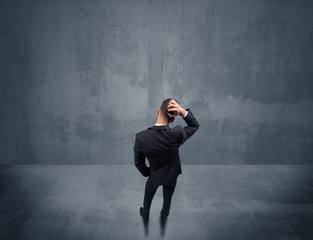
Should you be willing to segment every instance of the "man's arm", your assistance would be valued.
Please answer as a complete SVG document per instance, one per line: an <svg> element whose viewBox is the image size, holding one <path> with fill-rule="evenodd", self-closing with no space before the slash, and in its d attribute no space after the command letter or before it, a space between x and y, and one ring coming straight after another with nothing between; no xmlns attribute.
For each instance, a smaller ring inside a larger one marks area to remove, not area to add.
<svg viewBox="0 0 313 240"><path fill-rule="evenodd" d="M150 168L148 167L147 166L145 162L145 156L140 150L139 144L136 136L136 139L134 149L134 159L135 165L142 175L146 177L150 175Z"/></svg>
<svg viewBox="0 0 313 240"><path fill-rule="evenodd" d="M187 126L183 128L183 136L182 143L183 143L189 138L198 130L199 126L199 124L197 120L192 113L190 109L186 109L187 111L187 116L183 118L187 124Z"/></svg>
<svg viewBox="0 0 313 240"><path fill-rule="evenodd" d="M173 114L169 114L170 117L174 117L178 115L182 116L185 121L187 124L187 126L183 128L182 129L183 134L181 143L183 143L189 138L198 130L199 126L199 124L197 120L192 113L190 109L183 109L175 100L171 100L171 101L168 106L168 111L174 112L174 116Z"/></svg>

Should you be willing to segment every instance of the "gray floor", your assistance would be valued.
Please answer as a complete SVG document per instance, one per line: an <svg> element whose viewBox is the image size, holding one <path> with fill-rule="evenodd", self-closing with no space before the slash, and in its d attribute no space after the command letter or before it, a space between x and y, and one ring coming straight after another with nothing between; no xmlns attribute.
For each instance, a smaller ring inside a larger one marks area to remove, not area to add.
<svg viewBox="0 0 313 240"><path fill-rule="evenodd" d="M162 203L162 192L159 188L152 204L150 221L147 227L144 226L139 215L139 208L142 204L143 192L145 181L133 165L15 165L15 166L0 166L0 226L1 232L0 239L139 239L254 239L313 239L313 166L237 166L222 166L184 165L173 197L171 212L166 225L162 227L159 222L159 213Z"/></svg>

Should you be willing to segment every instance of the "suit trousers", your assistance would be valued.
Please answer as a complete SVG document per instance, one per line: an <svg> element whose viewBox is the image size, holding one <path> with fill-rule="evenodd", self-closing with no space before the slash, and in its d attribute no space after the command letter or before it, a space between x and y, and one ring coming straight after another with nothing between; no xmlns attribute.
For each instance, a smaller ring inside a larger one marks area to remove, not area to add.
<svg viewBox="0 0 313 240"><path fill-rule="evenodd" d="M160 185L155 186L151 181L149 176L147 180L145 187L145 191L143 205L144 210L143 214L145 218L149 218L150 209L153 198L157 190L157 189ZM163 206L161 212L162 216L167 217L169 214L172 196L174 192L176 186L176 182L175 181L175 185L163 185Z"/></svg>

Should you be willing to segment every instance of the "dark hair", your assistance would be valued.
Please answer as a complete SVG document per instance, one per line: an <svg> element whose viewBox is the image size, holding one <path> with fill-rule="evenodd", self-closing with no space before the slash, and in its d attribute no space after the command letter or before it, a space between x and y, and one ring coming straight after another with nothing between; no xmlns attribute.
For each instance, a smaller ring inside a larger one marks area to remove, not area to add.
<svg viewBox="0 0 313 240"><path fill-rule="evenodd" d="M160 108L162 116L166 118L169 123L173 118L174 120L174 117L170 117L169 118L168 113L173 113L172 114L174 113L170 111L171 112L168 112L168 105L171 100L173 99L170 98L168 98L164 100ZM174 99L177 103L178 103L176 99Z"/></svg>

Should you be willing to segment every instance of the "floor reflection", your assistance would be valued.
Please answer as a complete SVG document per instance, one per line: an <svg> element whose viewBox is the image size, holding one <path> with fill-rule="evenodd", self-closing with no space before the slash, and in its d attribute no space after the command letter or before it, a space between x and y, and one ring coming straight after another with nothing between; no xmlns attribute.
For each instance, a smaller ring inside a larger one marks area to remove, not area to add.
<svg viewBox="0 0 313 240"><path fill-rule="evenodd" d="M167 219L164 221L161 220L161 216L160 219L160 236L163 237L165 236L167 221Z"/></svg>
<svg viewBox="0 0 313 240"><path fill-rule="evenodd" d="M149 222L144 220L143 218L142 221L144 229L144 231L146 238L149 234Z"/></svg>
<svg viewBox="0 0 313 240"><path fill-rule="evenodd" d="M161 216L159 219L160 227L160 237L164 237L166 232L167 220L167 219L164 221L161 220ZM149 221L146 221L142 219L143 229L144 227L144 233L147 238L149 235Z"/></svg>

